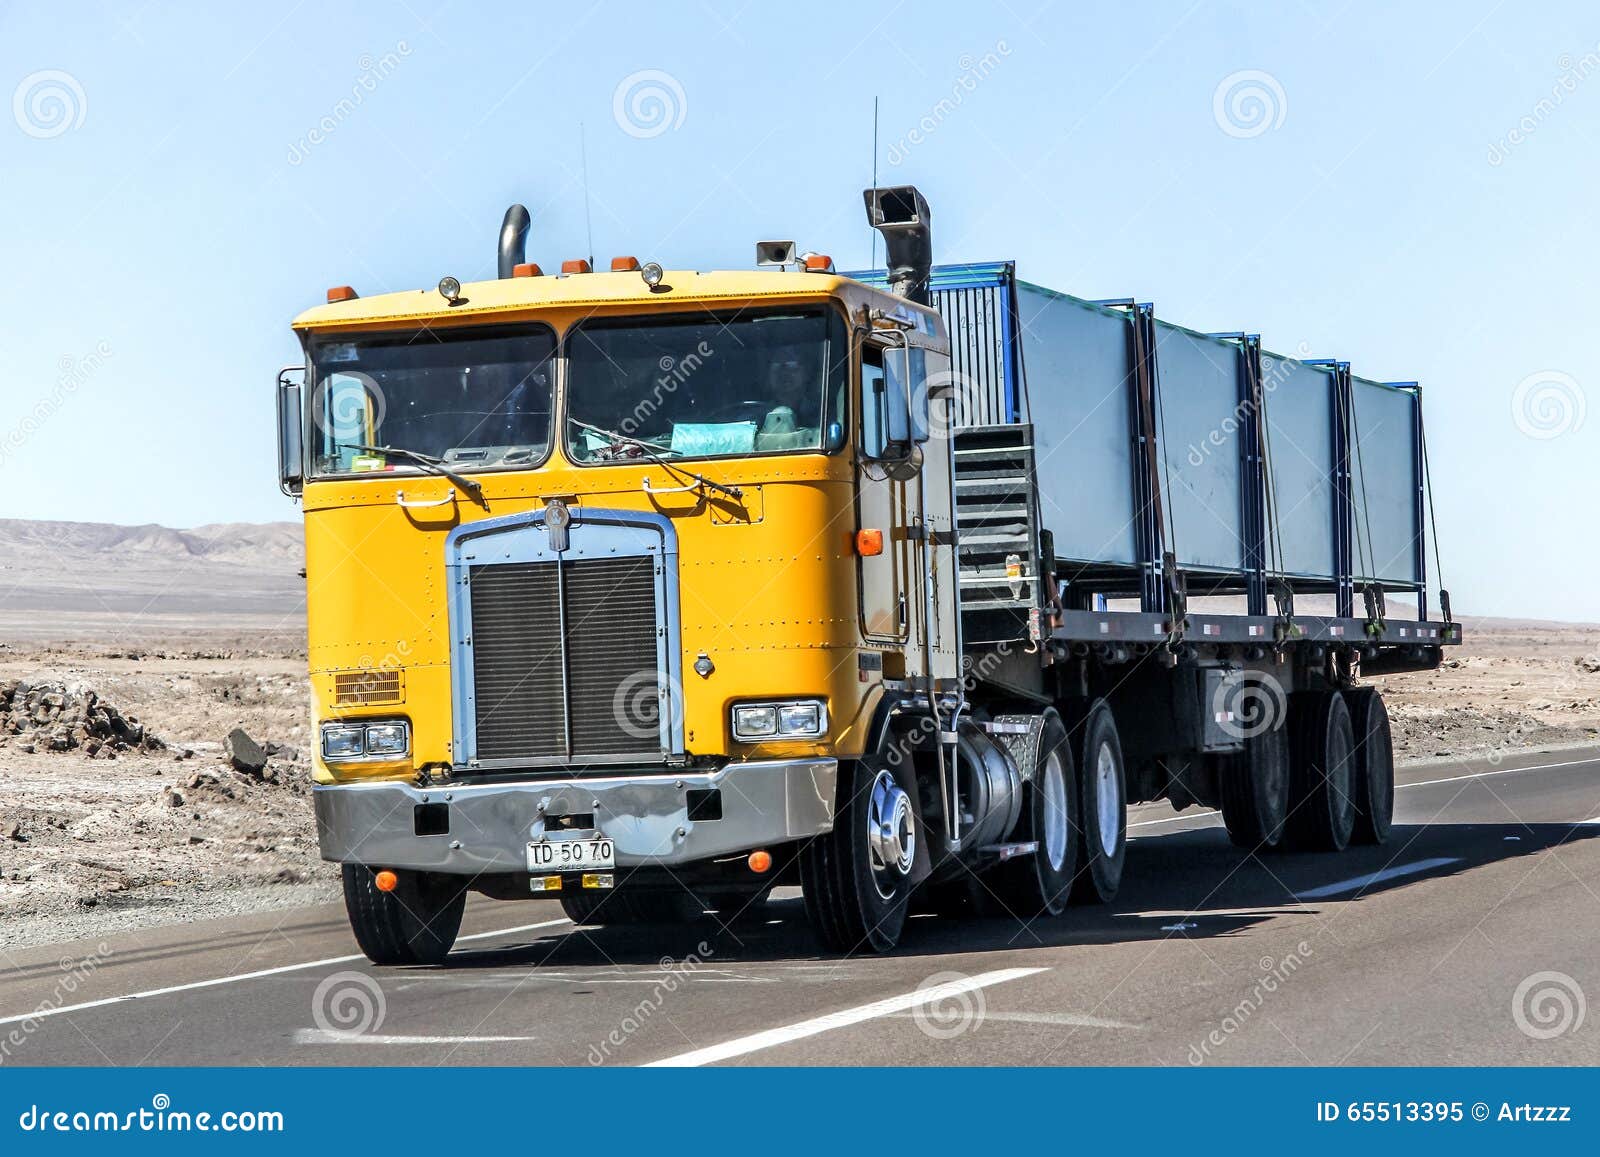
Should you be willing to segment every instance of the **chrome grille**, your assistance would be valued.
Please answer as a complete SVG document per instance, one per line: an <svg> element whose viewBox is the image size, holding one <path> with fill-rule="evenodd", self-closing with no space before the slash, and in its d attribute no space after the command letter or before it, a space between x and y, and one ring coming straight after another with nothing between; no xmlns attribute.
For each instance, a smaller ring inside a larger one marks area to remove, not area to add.
<svg viewBox="0 0 1600 1157"><path fill-rule="evenodd" d="M652 705L659 668L656 560L651 556L472 566L469 583L477 762L621 757L660 758L662 751L657 717L640 705Z"/></svg>

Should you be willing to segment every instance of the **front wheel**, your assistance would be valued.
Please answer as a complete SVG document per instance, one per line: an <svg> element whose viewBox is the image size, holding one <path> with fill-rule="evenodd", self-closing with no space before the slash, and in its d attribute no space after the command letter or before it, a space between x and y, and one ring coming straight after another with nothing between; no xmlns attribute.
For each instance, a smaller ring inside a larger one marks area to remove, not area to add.
<svg viewBox="0 0 1600 1157"><path fill-rule="evenodd" d="M1068 732L1076 742L1079 798L1079 828L1077 868L1072 887L1072 899L1086 903L1110 902L1119 890L1126 852L1126 799L1124 759L1116 726L1109 704L1099 698L1081 708Z"/></svg>
<svg viewBox="0 0 1600 1157"><path fill-rule="evenodd" d="M379 890L373 868L346 863L343 867L343 888L348 917L358 945L372 963L382 965L438 964L444 962L459 932L466 899L468 878L436 873L396 870L396 886L390 891Z"/></svg>
<svg viewBox="0 0 1600 1157"><path fill-rule="evenodd" d="M865 948L885 953L897 943L906 918L919 831L914 802L892 773L874 759L840 764L836 814L832 831L811 840L800 851L800 867L805 911L815 933L827 950L849 953Z"/></svg>

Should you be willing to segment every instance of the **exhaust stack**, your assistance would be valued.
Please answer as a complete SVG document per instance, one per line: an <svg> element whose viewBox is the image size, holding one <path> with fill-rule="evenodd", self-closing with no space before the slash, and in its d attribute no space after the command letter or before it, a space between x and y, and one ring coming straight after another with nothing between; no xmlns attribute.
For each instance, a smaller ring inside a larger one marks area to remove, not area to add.
<svg viewBox="0 0 1600 1157"><path fill-rule="evenodd" d="M930 304L929 286L932 258L930 231L931 215L927 202L916 188L910 185L869 189L863 193L869 224L883 235L885 241L890 290L914 303L925 306Z"/></svg>
<svg viewBox="0 0 1600 1157"><path fill-rule="evenodd" d="M522 204L513 204L506 212L500 233L498 251L498 278L508 279L513 277L516 266L526 262L526 241L531 222L529 211Z"/></svg>

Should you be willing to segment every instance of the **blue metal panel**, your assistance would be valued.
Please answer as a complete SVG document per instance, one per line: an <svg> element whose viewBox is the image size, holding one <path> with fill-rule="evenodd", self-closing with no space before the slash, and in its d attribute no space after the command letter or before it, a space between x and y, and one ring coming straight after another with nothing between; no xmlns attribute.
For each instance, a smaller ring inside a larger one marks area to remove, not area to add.
<svg viewBox="0 0 1600 1157"><path fill-rule="evenodd" d="M545 509L465 524L449 532L445 546L451 638L453 762L462 765L475 758L477 750L471 603L468 581L471 568L503 564L652 556L659 559L656 589L657 646L658 668L668 679L668 708L661 712L661 750L665 753L684 752L679 638L678 547L675 529L667 517L635 511L570 507L571 520L565 550L555 551L545 527ZM529 608L529 614L557 613L556 608Z"/></svg>
<svg viewBox="0 0 1600 1157"><path fill-rule="evenodd" d="M1336 483L1336 374L1331 367L1318 367L1265 352L1261 354L1269 486L1272 499L1268 535L1269 570L1276 574L1334 582L1338 576L1335 545Z"/></svg>
<svg viewBox="0 0 1600 1157"><path fill-rule="evenodd" d="M1421 528L1414 484L1420 470L1417 453L1417 415L1419 404L1416 392L1353 376L1351 418L1354 572L1357 581L1409 587L1416 584L1421 558Z"/></svg>

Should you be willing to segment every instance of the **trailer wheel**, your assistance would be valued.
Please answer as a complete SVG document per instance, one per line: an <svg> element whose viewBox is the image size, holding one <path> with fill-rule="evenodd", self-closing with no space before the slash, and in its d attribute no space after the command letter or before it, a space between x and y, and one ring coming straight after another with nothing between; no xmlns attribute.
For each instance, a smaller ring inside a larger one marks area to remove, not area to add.
<svg viewBox="0 0 1600 1157"><path fill-rule="evenodd" d="M684 924L700 918L704 914L700 900L685 891L668 892L634 891L624 889L563 891L560 900L563 911L577 925L629 925Z"/></svg>
<svg viewBox="0 0 1600 1157"><path fill-rule="evenodd" d="M1243 751L1222 760L1218 769L1221 809L1229 837L1236 846L1252 851L1275 848L1282 839L1290 801L1290 759L1288 735L1280 720L1274 720L1272 729L1246 737Z"/></svg>
<svg viewBox="0 0 1600 1157"><path fill-rule="evenodd" d="M1126 851L1126 792L1123 754L1111 707L1101 698L1085 704L1068 730L1076 753L1079 815L1076 866L1072 888L1072 899L1084 903L1109 902L1119 889Z"/></svg>
<svg viewBox="0 0 1600 1157"><path fill-rule="evenodd" d="M999 902L1015 916L1025 920L1062 913L1068 902L1079 860L1079 819L1078 776L1066 730L1055 711L1046 711L1034 769L1025 790L1025 812L1018 840L1036 842L1039 848L1031 855L1019 856L999 866L993 877Z"/></svg>
<svg viewBox="0 0 1600 1157"><path fill-rule="evenodd" d="M829 951L854 952L864 948L883 953L896 946L905 922L920 829L914 802L880 760L861 760L839 765L838 800L833 830L810 841L800 851L800 870L805 910L816 936Z"/></svg>
<svg viewBox="0 0 1600 1157"><path fill-rule="evenodd" d="M1381 695L1376 688L1362 687L1347 691L1345 697L1351 716L1355 747L1353 800L1355 813L1352 842L1359 844L1380 845L1388 840L1392 826L1394 795L1394 768L1392 739L1388 714Z"/></svg>
<svg viewBox="0 0 1600 1157"><path fill-rule="evenodd" d="M464 910L468 879L445 874L397 870L397 885L387 893L377 888L374 869L363 865L345 864L342 872L345 903L351 927L360 948L372 963L382 965L439 964L445 960L458 935Z"/></svg>
<svg viewBox="0 0 1600 1157"><path fill-rule="evenodd" d="M1349 711L1342 695L1335 691L1298 693L1290 698L1291 799L1286 828L1286 844L1291 850L1341 851L1349 844L1356 812L1352 792L1355 767L1355 746Z"/></svg>

